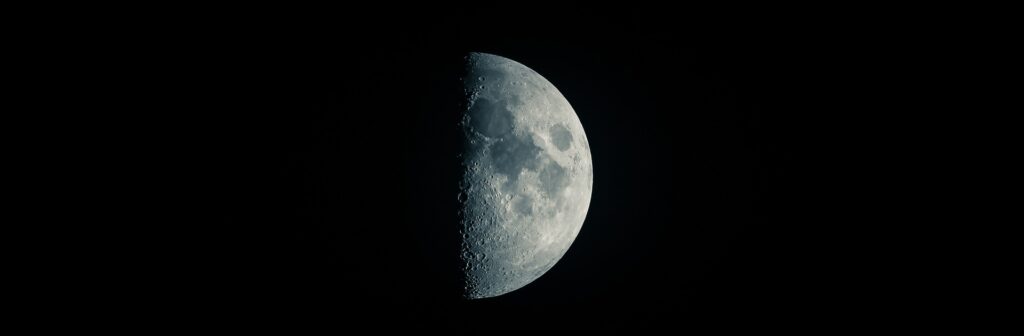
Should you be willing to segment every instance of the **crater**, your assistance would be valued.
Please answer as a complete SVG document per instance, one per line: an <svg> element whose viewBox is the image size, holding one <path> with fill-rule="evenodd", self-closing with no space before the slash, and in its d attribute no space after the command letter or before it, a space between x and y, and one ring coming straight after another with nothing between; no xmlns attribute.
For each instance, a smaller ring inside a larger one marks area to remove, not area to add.
<svg viewBox="0 0 1024 336"><path fill-rule="evenodd" d="M505 81L506 76L503 72L491 69L476 69L473 73L473 77L476 77L478 82L497 82L499 83Z"/></svg>

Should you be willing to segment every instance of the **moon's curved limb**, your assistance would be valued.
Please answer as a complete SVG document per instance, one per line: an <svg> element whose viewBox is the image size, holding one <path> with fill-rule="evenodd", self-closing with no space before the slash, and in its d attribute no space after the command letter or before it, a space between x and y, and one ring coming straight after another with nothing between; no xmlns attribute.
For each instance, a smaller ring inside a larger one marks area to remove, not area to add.
<svg viewBox="0 0 1024 336"><path fill-rule="evenodd" d="M465 276L464 296L468 298L483 298L501 295L523 287L547 272L566 252L580 231L589 207L593 182L592 160L588 141L576 113L558 90L538 73L517 62L492 54L472 53L467 58L468 77L464 81L468 102L462 121L463 134L467 142L463 163L464 173L460 183L462 251L461 257Z"/></svg>

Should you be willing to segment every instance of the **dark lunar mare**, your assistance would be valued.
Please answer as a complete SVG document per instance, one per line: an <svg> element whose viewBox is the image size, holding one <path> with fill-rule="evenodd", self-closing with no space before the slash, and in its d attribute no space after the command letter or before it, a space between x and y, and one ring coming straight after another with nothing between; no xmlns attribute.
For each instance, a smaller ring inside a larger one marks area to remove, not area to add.
<svg viewBox="0 0 1024 336"><path fill-rule="evenodd" d="M564 97L544 78L524 65L500 56L484 53L471 53L468 65L470 72L464 81L469 105L463 123L468 144L464 156L466 173L460 187L464 193L462 257L466 274L465 297L471 299L491 298L509 293L529 284L547 272L563 256L574 240L586 215L592 184L592 172L589 146L575 113Z"/></svg>

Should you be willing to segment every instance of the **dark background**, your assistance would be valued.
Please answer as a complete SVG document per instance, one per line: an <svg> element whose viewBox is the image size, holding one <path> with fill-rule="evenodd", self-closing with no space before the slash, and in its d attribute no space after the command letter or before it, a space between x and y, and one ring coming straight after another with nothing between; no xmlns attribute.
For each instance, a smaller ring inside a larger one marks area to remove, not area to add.
<svg viewBox="0 0 1024 336"><path fill-rule="evenodd" d="M856 253L840 248L852 242L859 213L837 207L856 195L838 191L860 182L849 173L859 164L834 158L847 148L833 140L856 118L857 96L871 94L852 90L871 67L871 52L850 47L857 41L841 29L808 23L688 23L700 15L668 11L612 10L496 15L495 9L445 14L370 15L353 11L328 20L211 19L184 31L169 30L156 37L182 47L159 51L171 86L168 117L185 125L169 142L182 145L185 205L200 210L176 229L185 239L168 253L176 271L166 271L171 305L201 320L269 322L294 318L346 328L353 326L434 329L473 332L494 328L532 329L549 326L631 329L826 324L861 311L867 280L853 261ZM564 258L544 276L524 288L499 297L469 302L451 299L442 288L450 284L436 266L439 242L430 239L433 228L453 224L454 176L443 156L453 143L451 93L457 86L460 57L471 51L493 53L525 64L550 80L574 106L591 145L595 175L593 198L584 228Z"/></svg>

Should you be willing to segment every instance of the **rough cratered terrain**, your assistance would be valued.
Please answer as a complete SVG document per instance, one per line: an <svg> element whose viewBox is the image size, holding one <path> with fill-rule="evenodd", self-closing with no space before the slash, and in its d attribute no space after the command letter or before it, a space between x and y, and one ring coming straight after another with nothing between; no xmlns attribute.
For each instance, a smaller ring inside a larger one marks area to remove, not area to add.
<svg viewBox="0 0 1024 336"><path fill-rule="evenodd" d="M566 252L580 231L590 203L593 179L590 149L580 121L569 103L553 85L534 71L519 63L496 55L473 53L467 59L468 74L464 81L467 97L466 109L461 122L466 145L463 157L463 176L460 182L461 258L464 277L464 296L468 298L483 298L501 295L523 287L547 272Z"/></svg>

